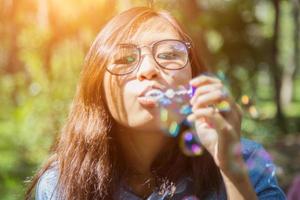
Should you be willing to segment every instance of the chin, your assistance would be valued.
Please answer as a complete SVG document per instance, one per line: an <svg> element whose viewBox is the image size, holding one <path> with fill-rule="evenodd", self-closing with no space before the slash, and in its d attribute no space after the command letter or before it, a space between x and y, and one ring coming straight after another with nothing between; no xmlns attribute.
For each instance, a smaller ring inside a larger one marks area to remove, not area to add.
<svg viewBox="0 0 300 200"><path fill-rule="evenodd" d="M147 130L160 131L160 124L158 120L156 120L160 118L159 117L155 117L152 115L148 115L148 116L141 117L143 116L133 118L129 120L129 127L134 129L141 130Z"/></svg>

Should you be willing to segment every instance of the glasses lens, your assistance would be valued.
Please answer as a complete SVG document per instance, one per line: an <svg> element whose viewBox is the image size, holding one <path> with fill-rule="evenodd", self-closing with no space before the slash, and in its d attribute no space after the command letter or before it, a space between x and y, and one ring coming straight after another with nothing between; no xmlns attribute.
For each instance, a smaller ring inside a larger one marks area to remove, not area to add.
<svg viewBox="0 0 300 200"><path fill-rule="evenodd" d="M131 45L125 45L121 44L123 45L118 45L114 50L109 60L108 66L108 70L113 73L116 74L124 74L129 73L134 69L138 62L139 58L139 52L137 48L135 46Z"/></svg>
<svg viewBox="0 0 300 200"><path fill-rule="evenodd" d="M188 51L184 43L179 41L162 41L158 43L157 43L154 48L154 56L157 62L163 67L167 69L178 69L182 68L187 64L188 60Z"/></svg>

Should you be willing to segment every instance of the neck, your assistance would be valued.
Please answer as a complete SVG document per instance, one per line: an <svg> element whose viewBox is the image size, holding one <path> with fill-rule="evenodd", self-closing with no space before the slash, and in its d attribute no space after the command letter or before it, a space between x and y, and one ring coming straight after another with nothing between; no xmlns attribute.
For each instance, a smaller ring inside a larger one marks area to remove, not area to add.
<svg viewBox="0 0 300 200"><path fill-rule="evenodd" d="M157 131L142 131L122 128L117 130L119 130L117 134L118 140L122 151L128 166L130 170L134 175L138 175L142 177L151 177L151 166L157 155L167 147L171 140L171 139L161 132Z"/></svg>

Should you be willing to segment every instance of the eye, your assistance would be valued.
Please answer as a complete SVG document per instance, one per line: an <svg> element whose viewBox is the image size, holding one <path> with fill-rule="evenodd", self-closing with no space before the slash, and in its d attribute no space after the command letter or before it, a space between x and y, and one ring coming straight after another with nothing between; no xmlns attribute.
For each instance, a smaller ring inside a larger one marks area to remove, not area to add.
<svg viewBox="0 0 300 200"><path fill-rule="evenodd" d="M136 61L136 57L134 56L124 56L120 58L115 60L114 63L115 64L131 64L135 62Z"/></svg>
<svg viewBox="0 0 300 200"><path fill-rule="evenodd" d="M180 57L181 56L177 53L173 52L166 52L162 53L159 53L157 56L158 58L168 60L176 59Z"/></svg>

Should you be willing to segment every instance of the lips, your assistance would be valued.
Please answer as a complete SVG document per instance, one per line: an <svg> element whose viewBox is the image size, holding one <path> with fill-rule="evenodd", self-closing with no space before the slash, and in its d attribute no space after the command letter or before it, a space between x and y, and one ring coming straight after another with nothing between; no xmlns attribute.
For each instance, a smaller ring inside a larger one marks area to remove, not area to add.
<svg viewBox="0 0 300 200"><path fill-rule="evenodd" d="M157 101L154 99L147 97L138 97L137 99L140 104L145 107L148 107L153 108L157 106Z"/></svg>
<svg viewBox="0 0 300 200"><path fill-rule="evenodd" d="M159 89L154 89L147 91L145 95L143 96L150 98L157 100L158 100L163 97L163 92Z"/></svg>
<svg viewBox="0 0 300 200"><path fill-rule="evenodd" d="M164 87L157 84L155 84L150 86L149 86L145 88L137 98L140 104L147 107L156 107L157 105L157 100L162 97L163 92L161 91L165 88Z"/></svg>

